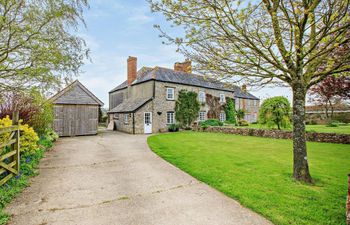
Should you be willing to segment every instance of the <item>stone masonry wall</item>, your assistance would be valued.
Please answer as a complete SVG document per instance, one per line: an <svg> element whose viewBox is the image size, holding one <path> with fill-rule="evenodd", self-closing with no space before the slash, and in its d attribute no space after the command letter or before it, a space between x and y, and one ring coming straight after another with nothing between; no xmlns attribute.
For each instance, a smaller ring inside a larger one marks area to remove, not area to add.
<svg viewBox="0 0 350 225"><path fill-rule="evenodd" d="M246 136L251 136L264 137L280 139L292 139L293 135L291 131L275 130L256 129L246 128L221 127L209 127L204 130L198 127L195 127L194 130L197 131L210 132L221 133L234 134ZM324 133L306 133L306 137L307 141L314 142L326 142L331 143L350 144L350 135L346 134Z"/></svg>
<svg viewBox="0 0 350 225"><path fill-rule="evenodd" d="M221 94L225 94L225 97L233 98L234 96L232 92L217 90L199 87L185 85L169 83L161 82L156 82L155 91L155 97L153 101L153 132L162 132L167 131L166 116L167 112L175 112L175 101L177 100L179 91L183 89L196 92L197 94L201 91L203 91L207 94L217 97ZM175 88L175 100L169 100L166 99L166 88L168 87ZM208 105L206 104L201 105L200 111L204 111L208 112Z"/></svg>

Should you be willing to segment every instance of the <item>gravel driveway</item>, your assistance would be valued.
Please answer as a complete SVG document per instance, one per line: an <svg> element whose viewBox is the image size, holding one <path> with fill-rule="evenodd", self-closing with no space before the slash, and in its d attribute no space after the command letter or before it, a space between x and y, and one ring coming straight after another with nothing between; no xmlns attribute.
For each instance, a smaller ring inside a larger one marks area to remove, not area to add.
<svg viewBox="0 0 350 225"><path fill-rule="evenodd" d="M142 135L131 135L113 132L108 132L93 136L66 138L61 138L55 145L54 149L46 154L40 165L40 175L33 179L31 186L25 189L21 195L8 206L6 211L14 215L10 224L32 225L58 224L67 225L71 224L94 225L185 225L271 224L266 219L241 206L235 201L202 183L156 156L148 147L146 141L148 136Z"/></svg>

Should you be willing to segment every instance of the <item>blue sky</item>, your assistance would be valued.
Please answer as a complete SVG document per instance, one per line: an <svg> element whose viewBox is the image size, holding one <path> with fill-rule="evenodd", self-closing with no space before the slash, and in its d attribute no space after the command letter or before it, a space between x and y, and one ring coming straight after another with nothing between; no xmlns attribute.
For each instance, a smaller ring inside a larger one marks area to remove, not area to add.
<svg viewBox="0 0 350 225"><path fill-rule="evenodd" d="M170 23L160 14L151 13L148 4L145 0L90 0L90 9L86 10L84 17L86 21L87 28L81 27L79 34L86 40L87 44L91 51L91 61L87 60L78 79L99 98L105 103L105 107L108 107L108 92L126 79L126 61L129 55L138 57L138 68L145 66L153 67L160 66L171 68L175 62L184 60L183 56L175 51L177 47L162 44L162 39L158 37L159 33L152 25L158 24L175 35L180 34L181 30L170 27ZM265 88L260 90L252 90L251 93L261 98L279 95L287 96L291 101L289 89L283 88Z"/></svg>

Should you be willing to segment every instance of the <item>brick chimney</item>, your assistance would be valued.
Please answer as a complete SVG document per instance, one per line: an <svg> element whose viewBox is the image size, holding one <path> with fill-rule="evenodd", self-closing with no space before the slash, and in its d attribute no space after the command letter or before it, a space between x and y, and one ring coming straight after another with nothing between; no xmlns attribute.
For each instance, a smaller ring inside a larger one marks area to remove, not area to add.
<svg viewBox="0 0 350 225"><path fill-rule="evenodd" d="M187 60L184 62L176 62L174 65L174 69L175 71L179 71L187 73L192 73L192 68L191 61Z"/></svg>
<svg viewBox="0 0 350 225"><path fill-rule="evenodd" d="M247 85L245 84L243 84L241 88L243 92L247 92Z"/></svg>
<svg viewBox="0 0 350 225"><path fill-rule="evenodd" d="M127 77L128 85L131 85L134 80L136 79L137 75L137 58L135 57L129 56L127 62Z"/></svg>

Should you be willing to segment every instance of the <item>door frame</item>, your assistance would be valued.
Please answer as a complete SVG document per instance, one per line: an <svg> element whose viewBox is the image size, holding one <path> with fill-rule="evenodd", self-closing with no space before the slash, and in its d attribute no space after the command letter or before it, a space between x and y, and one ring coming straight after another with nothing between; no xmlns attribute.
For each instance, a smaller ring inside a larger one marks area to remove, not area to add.
<svg viewBox="0 0 350 225"><path fill-rule="evenodd" d="M144 128L144 134L152 134L153 126L153 119L152 112L148 112L144 112L143 122ZM146 132L146 128L145 117L147 113L149 113L150 117L150 132Z"/></svg>

